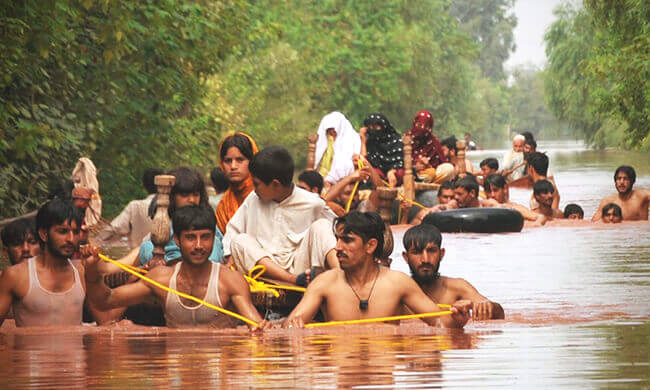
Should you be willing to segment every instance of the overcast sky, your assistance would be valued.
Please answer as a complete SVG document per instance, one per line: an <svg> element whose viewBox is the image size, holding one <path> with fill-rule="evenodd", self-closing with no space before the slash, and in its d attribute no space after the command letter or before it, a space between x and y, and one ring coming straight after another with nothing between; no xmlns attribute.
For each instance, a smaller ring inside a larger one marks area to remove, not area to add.
<svg viewBox="0 0 650 390"><path fill-rule="evenodd" d="M541 68L545 63L545 48L543 40L544 33L554 20L552 12L554 8L562 3L562 0L517 0L514 7L514 12L518 18L518 22L514 32L516 47L515 51L506 62L506 69L510 69L514 66L525 64L533 64Z"/></svg>

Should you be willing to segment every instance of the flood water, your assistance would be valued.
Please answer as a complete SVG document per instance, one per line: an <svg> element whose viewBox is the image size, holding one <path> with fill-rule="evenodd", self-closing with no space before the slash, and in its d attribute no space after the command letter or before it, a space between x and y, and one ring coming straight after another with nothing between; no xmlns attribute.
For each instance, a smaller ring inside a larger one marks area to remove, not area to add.
<svg viewBox="0 0 650 390"><path fill-rule="evenodd" d="M518 234L443 234L446 255L439 269L443 275L465 278L484 295L504 305L507 320L469 323L463 331L431 328L418 321L397 326L377 325L301 330L275 330L252 336L242 328L234 331L182 330L125 326L54 329L13 329L5 325L0 331L0 388L117 388L152 386L156 388L358 388L508 387L650 388L650 223L588 226L552 226L526 229ZM614 193L613 170L625 162L637 168L637 187L650 188L650 158L649 154L589 151L574 143L540 144L540 150L549 152L552 168L561 196L561 206L574 202L581 205L589 219L603 196ZM409 272L401 257L401 228L397 228L392 268ZM502 156L504 150L472 152L469 156L475 164L487 156ZM511 199L526 204L531 191L511 189Z"/></svg>

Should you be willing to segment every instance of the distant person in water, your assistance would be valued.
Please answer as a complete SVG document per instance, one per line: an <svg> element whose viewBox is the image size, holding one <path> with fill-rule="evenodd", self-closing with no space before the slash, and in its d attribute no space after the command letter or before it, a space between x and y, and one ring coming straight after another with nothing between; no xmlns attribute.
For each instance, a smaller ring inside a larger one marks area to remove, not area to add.
<svg viewBox="0 0 650 390"><path fill-rule="evenodd" d="M478 150L478 146L476 144L471 138L471 134L467 132L464 134L464 138L467 150L469 151L473 151Z"/></svg>
<svg viewBox="0 0 650 390"><path fill-rule="evenodd" d="M534 222L534 226L542 226L546 221L546 217L543 215L530 210L524 206L509 200L509 189L504 177L498 174L492 174L487 177L484 182L485 191L488 198L485 203L486 206L497 207L506 207L517 211L522 215L525 220Z"/></svg>
<svg viewBox="0 0 650 390"><path fill-rule="evenodd" d="M547 219L564 218L563 212L558 209L553 207L553 202L555 189L552 183L547 180L543 179L536 182L533 187L533 194L537 207L531 209L532 211L544 215Z"/></svg>
<svg viewBox="0 0 650 390"><path fill-rule="evenodd" d="M527 156L528 167L527 168L527 174L533 184L541 180L547 180L554 186L553 201L553 209L559 209L560 195L554 179L548 175L549 160L545 153L533 152ZM531 195L530 205L531 209L537 208L537 204L534 196Z"/></svg>
<svg viewBox="0 0 650 390"><path fill-rule="evenodd" d="M15 265L34 257L40 253L40 246L36 237L36 232L34 223L32 219L25 218L21 218L10 223L3 228L0 234L3 246L2 252L8 259L11 265Z"/></svg>
<svg viewBox="0 0 650 390"><path fill-rule="evenodd" d="M602 200L597 211L592 218L592 221L597 221L602 217L602 213L604 206L610 203L614 203L620 207L622 211L622 218L627 221L640 220L648 220L648 209L650 202L650 191L645 189L632 189L636 179L636 174L634 168L630 166L619 166L616 170L614 176L615 185L618 193L607 197Z"/></svg>
<svg viewBox="0 0 650 390"><path fill-rule="evenodd" d="M454 181L447 180L440 185L437 195L438 205L447 205L454 200ZM420 210L413 219L410 223L416 225L421 223L424 217L432 212L441 210L443 206L436 209L434 205L433 207L425 209Z"/></svg>
<svg viewBox="0 0 650 390"><path fill-rule="evenodd" d="M342 268L325 272L316 278L309 286L302 299L285 322L285 326L293 326L302 327L311 321L320 309L328 321L354 320L399 315L404 306L414 313L426 313L440 311L436 303L426 296L414 281L405 274L379 265L377 259L382 257L385 225L377 213L352 212L336 220L334 226L336 234L336 253ZM468 314L469 302L455 302L451 316L423 318L428 324L462 328L469 319Z"/></svg>
<svg viewBox="0 0 650 390"><path fill-rule="evenodd" d="M441 247L442 236L437 227L427 224L411 227L403 236L404 251L403 256L411 271L412 278L434 302L451 305L460 303L467 304L471 309L473 319L478 321L496 319L505 319L504 311L501 305L488 299L477 291L475 287L463 279L441 276L438 271L442 260L445 254L445 249Z"/></svg>
<svg viewBox="0 0 650 390"><path fill-rule="evenodd" d="M362 141L361 155L367 158L370 163L381 177L382 179L387 180L389 187L395 187L401 184L404 175L403 162L403 145L401 137L396 131L386 116L380 113L374 113L365 118L363 126L360 130L360 134Z"/></svg>
<svg viewBox="0 0 650 390"><path fill-rule="evenodd" d="M199 298L215 306L235 310L241 315L259 323L259 327L264 328L269 326L260 316L252 303L248 284L241 274L222 265L208 260L215 239L216 219L211 207L205 205L199 206L192 205L179 208L173 215L172 222L175 240L182 253L182 260L174 265L156 267L147 274L148 278L177 291ZM98 268L97 248L90 247L85 250L86 281L88 288L88 297L94 305L103 310L137 304L153 298L161 302L167 325L171 327L204 326L220 328L232 327L236 324L232 317L157 287L141 279L136 282L110 290L104 283Z"/></svg>
<svg viewBox="0 0 650 390"><path fill-rule="evenodd" d="M148 195L144 198L130 201L118 216L99 234L98 238L102 241L109 241L117 238L127 236L129 248L134 248L140 245L145 237L151 232L152 220L148 214L149 207L156 193L155 176L163 174L162 169L153 167L145 170L142 177L142 184Z"/></svg>
<svg viewBox="0 0 650 390"><path fill-rule="evenodd" d="M314 194L297 187L293 184L294 166L293 158L285 148L277 146L270 146L256 154L250 164L255 190L244 202L227 225L223 243L226 256L230 256L239 271L246 273L256 265L266 266L265 276L280 281L304 286L308 284L318 271L324 268L338 268L338 262L334 250L335 240L330 223L337 217L327 206L324 200Z"/></svg>
<svg viewBox="0 0 650 390"><path fill-rule="evenodd" d="M609 203L603 207L602 212L602 222L607 223L619 223L623 221L622 214L622 210L617 204L613 203Z"/></svg>
<svg viewBox="0 0 650 390"><path fill-rule="evenodd" d="M572 220L580 220L584 219L584 212L580 205L573 203L566 205L563 214L564 212L564 218Z"/></svg>

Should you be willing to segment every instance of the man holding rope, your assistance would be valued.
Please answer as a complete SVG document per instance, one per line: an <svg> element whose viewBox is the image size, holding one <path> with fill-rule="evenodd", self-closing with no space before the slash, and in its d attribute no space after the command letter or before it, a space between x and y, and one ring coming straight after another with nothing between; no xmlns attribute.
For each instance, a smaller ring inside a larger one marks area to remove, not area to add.
<svg viewBox="0 0 650 390"><path fill-rule="evenodd" d="M448 313L452 316L441 317L441 322L434 316L439 310L438 306L428 297L408 275L379 265L375 262L375 258L380 257L383 249L385 225L377 213L352 212L335 220L336 252L341 268L327 271L318 276L308 286L303 298L284 323L288 327L301 327L310 326L305 324L311 322L320 307L328 321L368 320L397 315L404 305L416 314L427 313L435 314L422 319L430 324L449 327L462 328L469 319L468 309L470 304L463 302L455 304Z"/></svg>
<svg viewBox="0 0 650 390"><path fill-rule="evenodd" d="M266 328L270 324L263 320L252 303L248 286L242 275L208 259L212 251L215 234L216 218L210 206L184 206L176 210L172 219L174 238L181 252L182 260L173 266L161 266L153 268L146 277L166 288L161 288L143 280L111 290L103 283L103 277L98 270L98 253L95 247L84 247L88 299L101 310L138 304L149 298L157 298L163 308L167 325L171 327L194 326L208 326L221 328L235 326L232 318L226 316L225 310L215 310L207 306L204 302L220 309L234 306L240 314L250 320L249 325L253 328ZM195 304L196 299L181 297L178 293L202 298L202 304ZM258 323L255 327L250 323Z"/></svg>

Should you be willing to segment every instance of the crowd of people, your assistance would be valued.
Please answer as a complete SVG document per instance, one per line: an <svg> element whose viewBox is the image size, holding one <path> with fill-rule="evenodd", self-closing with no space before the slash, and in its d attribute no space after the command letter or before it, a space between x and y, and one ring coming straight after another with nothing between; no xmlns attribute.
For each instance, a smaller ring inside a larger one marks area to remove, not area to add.
<svg viewBox="0 0 650 390"><path fill-rule="evenodd" d="M256 328L306 326L320 311L326 320L334 321L386 317L406 313L433 313L442 305L450 305L451 316L424 318L431 326L462 327L470 320L504 319L504 308L482 295L466 280L441 276L438 271L445 253L440 232L435 226L420 223L427 214L455 208L504 207L518 211L527 221L540 225L553 218L583 219L583 208L572 203L559 211L560 196L545 154L537 151L531 134L517 135L500 171L497 158L486 158L475 172L469 160L459 161L455 136L441 141L433 134L434 120L430 112L422 111L416 114L408 134L412 137L414 178L439 185L437 205L417 212L403 238L404 258L411 270L411 276L389 269L393 233L378 213L377 187L400 185L405 178L402 140L384 114L369 114L358 134L345 116L337 111L326 115L319 126L314 169L300 173L294 185L294 160L282 146L268 146L260 151L251 136L239 132L224 138L219 150L220 166L210 173L210 195L202 173L193 168L177 167L166 173L176 178L169 194L170 239L164 246L164 259L156 258L150 233L158 205L153 177L164 172L154 167L144 172L143 184L149 196L129 203L123 212L97 234L89 235L87 221L93 192L52 199L41 206L34 220L18 219L1 230L3 250L12 265L0 275L0 323L12 316L17 326L54 325L79 325L84 317L101 325L121 320L128 308L146 302L158 302L167 326L233 326L238 323L221 312L172 292L191 295L219 308L233 310L257 324ZM262 317L255 307L244 275L262 265L265 277L283 284L307 287L300 302L282 321L272 322ZM613 175L618 193L603 200L593 221L648 220L649 191L632 188L637 177L632 167L620 166ZM98 244L126 236L131 251L116 264L101 261ZM146 271L149 281L136 278L111 289L106 285L107 276L121 273L123 266ZM533 190L529 207L509 201L509 185L528 181ZM464 140L477 148L467 133Z"/></svg>

